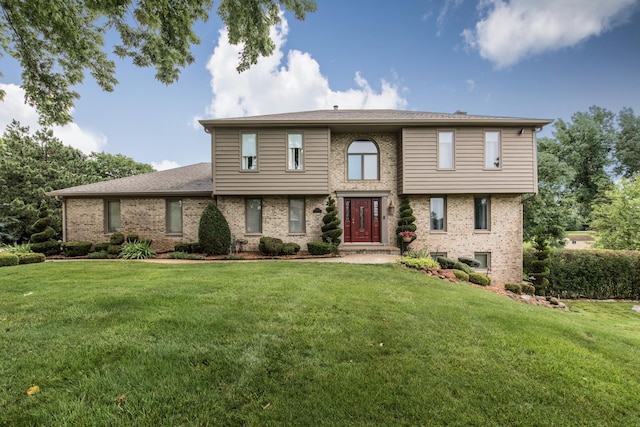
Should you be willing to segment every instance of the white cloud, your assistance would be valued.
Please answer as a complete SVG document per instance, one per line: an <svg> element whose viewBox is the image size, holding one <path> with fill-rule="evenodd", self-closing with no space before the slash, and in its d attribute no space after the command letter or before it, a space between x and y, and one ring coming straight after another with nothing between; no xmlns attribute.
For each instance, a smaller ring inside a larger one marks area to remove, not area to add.
<svg viewBox="0 0 640 427"><path fill-rule="evenodd" d="M271 29L271 36L276 46L274 53L269 57L259 59L258 63L243 73L238 73L235 68L238 60L240 48L229 44L226 30L220 30L217 45L207 65L212 77L211 84L213 99L207 110L207 115L214 118L268 114L272 113L321 109L330 109L337 105L344 109L353 108L397 108L406 107L407 103L398 84L381 80L380 90L375 90L359 72L354 73L356 87L345 91L335 91L330 88L327 78L321 74L318 62L308 53L295 50L289 50L285 57L284 48L289 25L283 16L281 24Z"/></svg>
<svg viewBox="0 0 640 427"><path fill-rule="evenodd" d="M474 29L465 29L462 34L467 46L478 50L482 57L491 61L499 68L507 67L515 64L525 57L576 45L592 36L597 36L625 21L638 5L638 0L511 0L510 2L502 0L487 0L480 2L479 8L487 15L476 24Z"/></svg>
<svg viewBox="0 0 640 427"><path fill-rule="evenodd" d="M475 90L475 81L472 79L467 79L465 83L466 83L468 92L471 92Z"/></svg>
<svg viewBox="0 0 640 427"><path fill-rule="evenodd" d="M155 170L160 171L176 168L180 166L177 162L168 160L163 160L159 163L152 162L150 163Z"/></svg>
<svg viewBox="0 0 640 427"><path fill-rule="evenodd" d="M7 125L14 119L20 122L21 126L29 126L30 130L34 132L40 128L38 121L39 116L36 109L24 103L24 90L15 84L4 84L0 83L0 89L5 90L5 95L4 100L0 102L0 132L3 132ZM83 129L75 123L70 123L64 126L55 126L52 128L55 136L61 140L64 144L78 149L87 154L103 151L107 143L107 137L103 134L93 132L89 130Z"/></svg>
<svg viewBox="0 0 640 427"><path fill-rule="evenodd" d="M436 35L441 36L445 26L447 15L451 12L458 8L463 2L463 0L445 0L445 1L441 9L436 21L437 32Z"/></svg>

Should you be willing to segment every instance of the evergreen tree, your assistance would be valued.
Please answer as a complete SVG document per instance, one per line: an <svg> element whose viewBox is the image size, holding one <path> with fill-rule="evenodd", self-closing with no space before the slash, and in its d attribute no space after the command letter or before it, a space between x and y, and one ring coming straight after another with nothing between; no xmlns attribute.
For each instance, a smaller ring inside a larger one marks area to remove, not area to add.
<svg viewBox="0 0 640 427"><path fill-rule="evenodd" d="M332 244L335 253L339 249L337 249L341 242L340 236L342 235L343 231L340 227L341 222L339 218L337 218L337 209L335 205L335 200L329 195L327 203L326 213L323 218L322 235L322 241Z"/></svg>
<svg viewBox="0 0 640 427"><path fill-rule="evenodd" d="M548 277L550 273L549 265L550 261L550 249L547 241L542 235L537 235L534 241L533 247L535 251L534 258L535 258L531 263L531 271L528 273L532 280L536 295L544 296L549 285L549 281Z"/></svg>
<svg viewBox="0 0 640 427"><path fill-rule="evenodd" d="M230 228L226 219L213 200L205 208L200 219L198 235L199 239L199 243L203 251L208 255L223 255L228 253L231 242L231 235Z"/></svg>
<svg viewBox="0 0 640 427"><path fill-rule="evenodd" d="M402 252L404 253L408 245L417 238L416 232L417 228L415 224L416 217L413 215L413 211L410 205L410 201L408 195L404 195L401 197L399 209L400 216L396 230L397 239ZM412 236L409 242L405 242L402 236L402 232L411 232Z"/></svg>

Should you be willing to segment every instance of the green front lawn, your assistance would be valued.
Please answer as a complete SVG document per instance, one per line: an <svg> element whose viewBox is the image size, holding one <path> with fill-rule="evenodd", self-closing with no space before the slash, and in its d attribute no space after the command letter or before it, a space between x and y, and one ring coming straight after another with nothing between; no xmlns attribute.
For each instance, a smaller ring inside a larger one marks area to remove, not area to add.
<svg viewBox="0 0 640 427"><path fill-rule="evenodd" d="M633 303L572 303L572 313L521 304L468 285L448 283L392 265L357 265L299 262L168 264L74 261L0 268L0 425L100 426L259 425L640 425L640 314L631 310ZM27 395L27 388L36 385L41 389L33 395Z"/></svg>

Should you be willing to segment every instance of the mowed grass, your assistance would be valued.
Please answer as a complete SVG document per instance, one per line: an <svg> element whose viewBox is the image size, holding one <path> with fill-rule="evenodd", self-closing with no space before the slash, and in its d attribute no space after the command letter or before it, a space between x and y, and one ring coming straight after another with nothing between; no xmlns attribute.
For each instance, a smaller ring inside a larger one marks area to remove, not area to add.
<svg viewBox="0 0 640 427"><path fill-rule="evenodd" d="M468 285L447 283L394 265L354 265L302 262L239 262L188 264L155 264L131 261L105 262L53 262L0 269L0 425L94 426L291 425L640 425L640 315L632 310L633 303L573 303L570 313L521 304ZM27 389L36 384L40 389L35 395L27 395Z"/></svg>

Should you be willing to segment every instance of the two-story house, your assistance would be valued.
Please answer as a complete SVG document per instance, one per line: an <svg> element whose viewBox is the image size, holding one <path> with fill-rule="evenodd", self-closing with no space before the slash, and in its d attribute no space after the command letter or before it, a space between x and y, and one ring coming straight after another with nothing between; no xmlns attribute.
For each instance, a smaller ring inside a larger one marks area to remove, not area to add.
<svg viewBox="0 0 640 427"><path fill-rule="evenodd" d="M336 109L224 119L201 120L204 130L211 135L211 162L160 172L50 192L64 201L64 240L102 241L113 231L134 232L152 239L159 250L168 249L177 241L196 241L199 216L205 204L213 198L226 218L236 239L248 240L248 250L256 250L260 236L269 236L300 244L305 249L307 241L320 241L322 220L328 195L335 199L344 231L342 250L356 247L361 250L397 247L396 230L400 195L408 195L416 220L418 239L410 246L455 258L463 256L475 257L494 279L504 282L522 280L522 193L537 193L536 132L550 120L386 110L342 110Z"/></svg>

